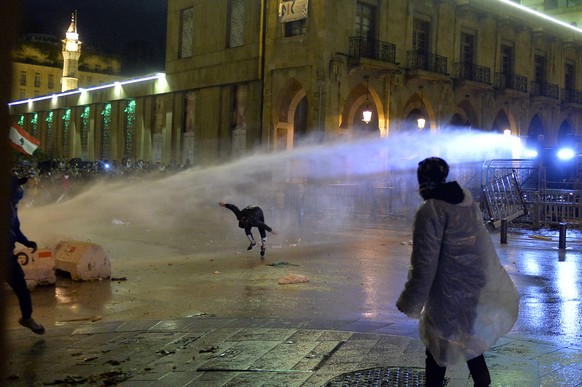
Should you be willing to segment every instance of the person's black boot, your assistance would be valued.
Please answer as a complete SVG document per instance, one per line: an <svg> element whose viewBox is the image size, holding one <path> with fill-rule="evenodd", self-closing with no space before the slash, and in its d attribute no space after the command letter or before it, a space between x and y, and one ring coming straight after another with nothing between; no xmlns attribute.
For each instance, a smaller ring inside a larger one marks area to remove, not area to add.
<svg viewBox="0 0 582 387"><path fill-rule="evenodd" d="M21 318L18 323L24 327L29 328L32 332L36 334L41 335L45 333L45 329L42 325L37 323L34 319L30 318L26 320L25 320Z"/></svg>

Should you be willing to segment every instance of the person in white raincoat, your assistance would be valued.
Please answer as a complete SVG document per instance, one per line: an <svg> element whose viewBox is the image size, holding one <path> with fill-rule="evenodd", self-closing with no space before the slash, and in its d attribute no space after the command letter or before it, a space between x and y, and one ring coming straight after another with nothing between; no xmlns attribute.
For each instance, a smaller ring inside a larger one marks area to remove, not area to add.
<svg viewBox="0 0 582 387"><path fill-rule="evenodd" d="M426 386L442 386L445 380L446 366L466 360L475 386L489 386L491 381L487 365L483 355L499 338L510 330L517 319L519 296L512 281L500 262L489 233L485 227L479 207L468 190L462 189L456 181L446 182L449 170L447 163L441 158L431 157L420 162L417 173L420 194L424 200L415 216L413 230L413 246L408 279L396 305L400 311L412 318L420 318L419 330L421 338L426 347Z"/></svg>

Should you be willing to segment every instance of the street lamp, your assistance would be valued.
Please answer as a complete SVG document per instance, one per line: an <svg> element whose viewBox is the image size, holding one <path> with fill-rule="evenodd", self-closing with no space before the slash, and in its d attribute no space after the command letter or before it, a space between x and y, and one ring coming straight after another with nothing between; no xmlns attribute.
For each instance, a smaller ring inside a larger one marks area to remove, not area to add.
<svg viewBox="0 0 582 387"><path fill-rule="evenodd" d="M417 119L417 125L419 130L425 129L424 128L426 123L426 119L424 117L423 90L423 85L419 86L420 92L420 97L421 111L420 115Z"/></svg>
<svg viewBox="0 0 582 387"><path fill-rule="evenodd" d="M362 114L363 116L362 121L367 124L371 121L372 113L368 105L363 112Z"/></svg>
<svg viewBox="0 0 582 387"><path fill-rule="evenodd" d="M366 105L364 110L362 114L362 120L365 124L369 124L371 120L372 116L372 112L370 108L369 101L369 85L368 81L369 77L367 75L365 76L366 82Z"/></svg>

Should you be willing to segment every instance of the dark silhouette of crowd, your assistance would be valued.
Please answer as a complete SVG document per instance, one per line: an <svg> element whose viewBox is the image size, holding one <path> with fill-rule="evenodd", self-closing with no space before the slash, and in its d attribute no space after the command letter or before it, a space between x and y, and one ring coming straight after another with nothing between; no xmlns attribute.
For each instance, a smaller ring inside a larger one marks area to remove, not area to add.
<svg viewBox="0 0 582 387"><path fill-rule="evenodd" d="M23 201L24 206L49 204L65 200L82 191L87 185L100 179L111 180L125 180L161 178L191 168L190 160L180 165L174 161L169 164L125 158L121 161L116 160L111 162L105 160L85 161L79 158L74 158L70 160L56 159L38 162L25 161L16 163L13 172L16 176L28 178L27 189L28 195Z"/></svg>

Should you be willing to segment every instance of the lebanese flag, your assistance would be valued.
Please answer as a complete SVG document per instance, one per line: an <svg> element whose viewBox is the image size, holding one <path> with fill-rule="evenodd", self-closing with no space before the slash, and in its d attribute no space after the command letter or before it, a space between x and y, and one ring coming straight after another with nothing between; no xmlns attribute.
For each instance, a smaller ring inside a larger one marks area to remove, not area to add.
<svg viewBox="0 0 582 387"><path fill-rule="evenodd" d="M10 145L17 150L23 153L31 156L40 144L40 141L28 133L21 127L14 122L11 127L9 136L10 140Z"/></svg>

